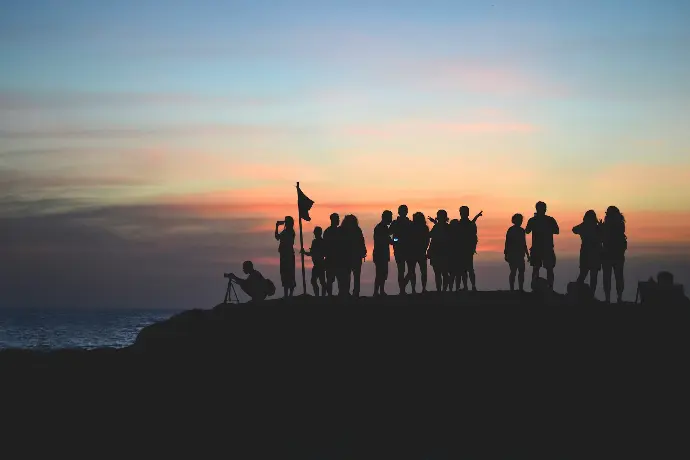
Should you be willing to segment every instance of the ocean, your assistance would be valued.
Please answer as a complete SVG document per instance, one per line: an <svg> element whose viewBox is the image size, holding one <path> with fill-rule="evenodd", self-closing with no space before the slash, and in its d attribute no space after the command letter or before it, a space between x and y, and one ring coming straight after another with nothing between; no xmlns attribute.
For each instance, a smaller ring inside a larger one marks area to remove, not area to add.
<svg viewBox="0 0 690 460"><path fill-rule="evenodd" d="M142 328L155 322L164 320L179 312L176 311L146 310L98 310L54 309L33 310L16 308L17 309L0 309L0 349L15 348L49 349L72 348L80 348L89 349L103 347L123 347L133 344L138 333Z"/></svg>

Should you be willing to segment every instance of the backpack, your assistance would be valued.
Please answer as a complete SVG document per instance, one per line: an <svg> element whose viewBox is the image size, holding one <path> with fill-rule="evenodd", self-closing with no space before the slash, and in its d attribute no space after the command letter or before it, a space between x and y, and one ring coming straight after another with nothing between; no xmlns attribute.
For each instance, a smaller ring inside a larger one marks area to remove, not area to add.
<svg viewBox="0 0 690 460"><path fill-rule="evenodd" d="M270 279L266 278L264 278L265 288L265 292L267 295L267 297L273 296L276 292L276 288L274 284Z"/></svg>

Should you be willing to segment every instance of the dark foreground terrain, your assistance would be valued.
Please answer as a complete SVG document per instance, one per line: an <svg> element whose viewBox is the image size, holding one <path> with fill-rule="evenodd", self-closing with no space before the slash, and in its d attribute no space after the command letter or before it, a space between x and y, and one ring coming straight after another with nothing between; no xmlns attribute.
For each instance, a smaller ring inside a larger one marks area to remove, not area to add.
<svg viewBox="0 0 690 460"><path fill-rule="evenodd" d="M18 443L25 458L37 454L142 457L300 458L305 459L413 458L422 459L463 458L687 458L690 411L689 346L690 307L669 305L574 304L558 294L545 300L531 294L515 295L503 291L345 301L305 297L253 306L220 305L212 310L191 310L143 330L134 346L125 349L42 353L15 351L0 352L0 375L3 392L3 449Z"/></svg>

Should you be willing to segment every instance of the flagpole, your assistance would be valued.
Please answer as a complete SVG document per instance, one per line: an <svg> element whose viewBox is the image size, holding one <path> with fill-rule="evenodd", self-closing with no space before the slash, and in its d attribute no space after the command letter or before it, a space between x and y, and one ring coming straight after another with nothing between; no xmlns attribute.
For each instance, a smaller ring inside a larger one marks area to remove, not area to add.
<svg viewBox="0 0 690 460"><path fill-rule="evenodd" d="M307 295L306 294L306 282L304 260L304 246L303 242L302 221L302 214L299 208L299 182L297 182L298 204L298 216L299 224L300 240L300 244L301 266L303 285L303 294Z"/></svg>

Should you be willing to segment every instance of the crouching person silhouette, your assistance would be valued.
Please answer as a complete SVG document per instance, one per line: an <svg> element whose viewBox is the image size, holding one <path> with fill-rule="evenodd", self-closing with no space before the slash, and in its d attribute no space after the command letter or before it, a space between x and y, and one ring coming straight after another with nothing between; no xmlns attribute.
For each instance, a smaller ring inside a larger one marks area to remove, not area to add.
<svg viewBox="0 0 690 460"><path fill-rule="evenodd" d="M275 294L275 286L272 281L263 277L261 273L255 269L251 261L245 261L243 264L243 272L248 275L246 279L240 278L232 273L226 273L224 276L236 284L251 298L251 302L255 302L264 300L269 296ZM230 289L228 289L225 301L227 304Z"/></svg>

